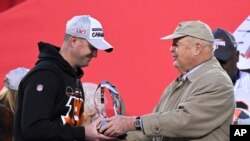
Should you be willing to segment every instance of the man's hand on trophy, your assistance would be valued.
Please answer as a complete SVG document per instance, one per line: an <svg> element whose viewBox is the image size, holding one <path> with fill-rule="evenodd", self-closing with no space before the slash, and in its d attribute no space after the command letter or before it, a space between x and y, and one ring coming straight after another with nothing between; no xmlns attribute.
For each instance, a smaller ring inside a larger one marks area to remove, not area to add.
<svg viewBox="0 0 250 141"><path fill-rule="evenodd" d="M92 141L105 141L103 140L107 141L111 140L113 141L118 140L112 137L109 137L99 133L97 129L101 128L100 127L101 121L104 119L98 118L97 119L88 124L86 124L84 125L85 129L85 140Z"/></svg>
<svg viewBox="0 0 250 141"><path fill-rule="evenodd" d="M131 131L135 130L134 122L136 117L131 117L119 115L115 116L112 117L106 119L107 123L106 125L100 127L99 132L107 136L113 137L117 137L121 135L123 135L129 131Z"/></svg>

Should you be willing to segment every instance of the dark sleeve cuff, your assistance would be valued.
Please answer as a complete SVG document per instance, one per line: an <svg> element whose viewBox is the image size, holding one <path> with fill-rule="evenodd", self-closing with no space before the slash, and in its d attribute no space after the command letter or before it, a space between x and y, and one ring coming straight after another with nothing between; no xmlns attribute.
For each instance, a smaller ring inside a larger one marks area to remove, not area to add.
<svg viewBox="0 0 250 141"><path fill-rule="evenodd" d="M72 135L74 139L84 140L85 138L85 128L83 127L72 127Z"/></svg>

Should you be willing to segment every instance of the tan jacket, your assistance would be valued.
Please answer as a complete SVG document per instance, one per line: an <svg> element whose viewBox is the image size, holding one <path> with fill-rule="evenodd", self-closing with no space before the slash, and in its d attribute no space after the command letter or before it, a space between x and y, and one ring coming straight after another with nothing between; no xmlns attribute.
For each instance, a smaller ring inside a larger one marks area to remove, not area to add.
<svg viewBox="0 0 250 141"><path fill-rule="evenodd" d="M144 115L142 118L145 135L140 132L132 132L128 133L128 140L139 141L139 140L168 141L229 141L229 128L232 121L235 107L235 103L233 89L233 85L230 79L226 73L221 67L217 60L213 57L212 59L204 63L199 69L187 76L187 80L179 81L178 79L170 84L164 92L159 102L155 108L153 114Z"/></svg>

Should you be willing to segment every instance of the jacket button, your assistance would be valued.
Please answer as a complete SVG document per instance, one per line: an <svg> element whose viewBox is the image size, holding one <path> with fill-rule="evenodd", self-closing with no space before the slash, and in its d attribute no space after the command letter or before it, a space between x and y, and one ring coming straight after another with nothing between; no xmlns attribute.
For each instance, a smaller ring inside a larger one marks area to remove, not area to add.
<svg viewBox="0 0 250 141"><path fill-rule="evenodd" d="M154 130L155 133L159 133L160 131L161 130L157 127L155 127Z"/></svg>

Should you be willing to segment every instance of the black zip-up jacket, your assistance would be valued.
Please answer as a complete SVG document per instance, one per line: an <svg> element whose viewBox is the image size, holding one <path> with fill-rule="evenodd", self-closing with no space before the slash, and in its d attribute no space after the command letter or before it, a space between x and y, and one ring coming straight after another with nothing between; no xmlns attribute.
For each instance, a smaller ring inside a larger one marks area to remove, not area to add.
<svg viewBox="0 0 250 141"><path fill-rule="evenodd" d="M19 85L17 110L15 115L14 124L14 141L67 141L84 140L85 136L85 131L84 127L79 126L83 117L82 116L83 110L84 96L80 79L84 72L79 68L75 71L63 58L59 53L59 48L48 43L38 42L40 54L35 67L26 75Z"/></svg>

